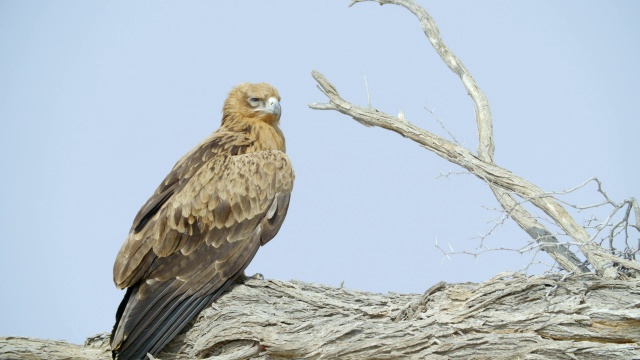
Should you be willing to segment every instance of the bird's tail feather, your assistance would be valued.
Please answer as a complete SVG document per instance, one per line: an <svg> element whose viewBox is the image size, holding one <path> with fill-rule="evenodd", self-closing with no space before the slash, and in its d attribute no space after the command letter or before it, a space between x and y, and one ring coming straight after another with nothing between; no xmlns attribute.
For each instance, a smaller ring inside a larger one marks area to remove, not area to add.
<svg viewBox="0 0 640 360"><path fill-rule="evenodd" d="M153 339L156 345L150 349L149 353L158 353L164 346L168 342L175 337L180 330L196 315L205 307L210 303L215 294L212 294L205 297L198 299L198 301L188 304L188 308L185 309L178 314L176 314L176 318L172 319L170 318L164 321L172 322L176 323L172 331L163 332L158 330L154 334Z"/></svg>
<svg viewBox="0 0 640 360"><path fill-rule="evenodd" d="M114 359L123 360L136 360L145 359L147 353L156 354L205 307L217 299L234 280L235 275L213 293L200 296L191 295L189 296L179 295L183 290L179 287L172 287L170 281L160 285L160 289L155 289L154 293L160 292L159 296L151 298L147 303L140 303L136 301L139 288L137 285L128 289L121 305L122 311L116 321L112 335L112 346ZM114 337L118 343L117 330L125 334L118 344L114 344ZM127 301L126 309L123 305Z"/></svg>

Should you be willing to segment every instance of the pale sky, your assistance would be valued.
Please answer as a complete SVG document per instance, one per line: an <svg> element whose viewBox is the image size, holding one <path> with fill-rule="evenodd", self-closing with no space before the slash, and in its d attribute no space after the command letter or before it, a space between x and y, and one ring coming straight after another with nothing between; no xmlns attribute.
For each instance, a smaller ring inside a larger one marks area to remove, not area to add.
<svg viewBox="0 0 640 360"><path fill-rule="evenodd" d="M61 339L81 344L87 336L112 329L115 312L124 292L114 288L111 266L137 212L179 158L219 126L222 102L231 88L241 82L269 82L281 91L283 112L281 123L297 176L287 218L278 236L258 252L247 273L283 280L295 279L375 292L421 293L439 281L456 282L483 281L502 271L522 270L531 260L531 253L489 252L478 257L458 255L445 260L435 244L458 251L480 252L478 237L489 232L501 214L495 210L499 205L486 185L471 175L438 176L462 170L397 134L377 128L366 128L338 112L310 110L306 104L326 101L309 74L314 68L325 74L346 99L360 105L367 105L366 75L372 106L391 115L403 111L406 119L430 131L448 137L436 119L440 119L460 143L474 150L477 143L472 103L457 77L437 58L414 16L400 7L370 3L347 7L350 1L4 1L0 1L0 150L4 183L0 190L0 225L4 230L0 260L0 334ZM638 160L640 57L640 1L466 1L420 1L435 19L448 46L461 58L489 99L493 112L497 163L548 191L563 191L597 175L610 196L617 200L640 195ZM530 238L509 219L482 243L488 248L522 248ZM583 205L598 202L592 184L569 199ZM580 223L592 215L583 211L575 217ZM538 254L537 261L552 263L546 254Z"/></svg>

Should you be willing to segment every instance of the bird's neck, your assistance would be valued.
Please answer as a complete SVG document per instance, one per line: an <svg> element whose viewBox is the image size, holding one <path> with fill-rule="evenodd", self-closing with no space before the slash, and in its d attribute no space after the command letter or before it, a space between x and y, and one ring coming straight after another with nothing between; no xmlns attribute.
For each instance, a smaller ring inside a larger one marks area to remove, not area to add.
<svg viewBox="0 0 640 360"><path fill-rule="evenodd" d="M269 124L260 122L251 126L249 132L251 137L255 137L257 141L257 146L264 147L259 150L279 150L286 153L286 148L285 139L283 134L277 123Z"/></svg>
<svg viewBox="0 0 640 360"><path fill-rule="evenodd" d="M286 148L285 139L283 134L277 123L267 123L260 121L252 121L250 122L229 122L223 125L230 131L243 134L247 139L251 139L251 145L249 151L253 152L269 150L277 150L285 152Z"/></svg>

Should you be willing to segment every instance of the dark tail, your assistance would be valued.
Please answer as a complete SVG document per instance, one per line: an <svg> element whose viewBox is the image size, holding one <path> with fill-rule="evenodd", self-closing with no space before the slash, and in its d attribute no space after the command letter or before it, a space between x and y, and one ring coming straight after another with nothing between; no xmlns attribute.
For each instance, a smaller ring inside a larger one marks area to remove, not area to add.
<svg viewBox="0 0 640 360"><path fill-rule="evenodd" d="M210 294L197 297L193 295L186 296L178 280L155 283L153 287L147 285L141 292L140 283L128 289L116 313L116 320L111 337L112 354L114 359L123 360L139 360L146 359L147 352L155 356L170 341L205 307L212 303L234 281L230 278L218 289Z"/></svg>
<svg viewBox="0 0 640 360"><path fill-rule="evenodd" d="M120 323L123 313L128 302L134 287L129 287L131 288L127 288L125 295L123 299L118 307L116 314L116 320L110 336L110 344L113 346L114 335ZM115 359L117 355L117 351L112 351L112 358Z"/></svg>

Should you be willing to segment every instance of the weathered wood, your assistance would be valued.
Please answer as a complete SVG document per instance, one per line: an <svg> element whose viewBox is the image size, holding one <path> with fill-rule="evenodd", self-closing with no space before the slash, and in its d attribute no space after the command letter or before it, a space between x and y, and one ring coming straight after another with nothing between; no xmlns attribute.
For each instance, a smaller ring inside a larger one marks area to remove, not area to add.
<svg viewBox="0 0 640 360"><path fill-rule="evenodd" d="M455 284L438 283L423 294L376 294L295 281L249 280L246 284L237 286L200 314L194 323L172 341L156 358L165 360L176 359L391 359L401 358L424 359L468 358L515 359L625 359L640 358L640 283L636 281L608 280L594 275L577 275L564 278L559 274L529 277L516 273L505 273L480 284L473 283ZM83 347L59 341L10 337L0 338L0 359L110 359L105 333Z"/></svg>
<svg viewBox="0 0 640 360"><path fill-rule="evenodd" d="M65 360L106 360L111 359L111 353L108 349L108 341L104 341L98 345L85 343L85 345L81 345L71 344L65 341L22 337L11 337L0 337L0 359L5 360L34 360L38 359ZM95 337L103 337L106 335L99 335Z"/></svg>
<svg viewBox="0 0 640 360"><path fill-rule="evenodd" d="M450 162L460 166L484 181L509 193L513 193L530 202L543 211L565 231L576 243L600 276L613 279L621 275L617 270L620 265L629 269L640 271L640 262L628 260L609 253L590 239L584 228L580 227L565 209L555 200L541 189L523 178L493 163L487 162L482 160L469 150L461 146L420 128L405 119L386 114L373 108L367 108L355 105L342 98L334 86L320 72L313 70L312 75L325 95L329 98L329 103L317 103L309 104L310 108L318 110L335 110L351 117L355 120L367 126L375 126L390 130L412 140ZM559 257L564 257L565 253L551 250L555 247L553 242L545 242L545 237L535 239L544 245L546 251ZM553 257L561 264L571 265L570 269L574 272L578 268L568 259L563 260ZM506 209L512 217L517 213L510 209ZM532 236L538 232L528 231Z"/></svg>
<svg viewBox="0 0 640 360"><path fill-rule="evenodd" d="M585 273L590 270L540 222L535 219L514 197L515 195L539 208L577 244L582 253L600 276L611 278L625 277L632 274L634 278L640 270L640 265L634 261L627 261L609 253L596 244L584 228L578 224L566 210L561 203L538 187L522 178L496 165L493 160L494 149L492 117L488 100L470 73L459 58L449 49L442 39L438 28L434 20L425 9L412 0L353 0L350 6L362 2L376 2L381 5L392 4L406 8L417 17L431 45L451 71L457 75L475 104L476 122L478 133L478 147L476 155L467 149L421 129L403 118L398 118L382 113L375 109L358 107L341 98L336 89L321 73L314 71L313 76L330 102L325 104L310 104L311 108L321 110L335 110L347 115L367 126L376 126L394 131L416 142L447 160L464 168L486 182L507 214L551 256L565 271Z"/></svg>

